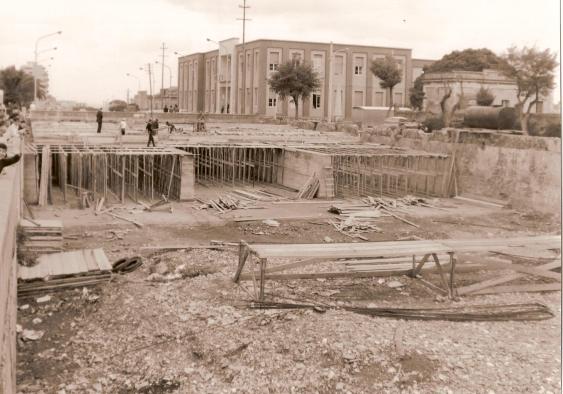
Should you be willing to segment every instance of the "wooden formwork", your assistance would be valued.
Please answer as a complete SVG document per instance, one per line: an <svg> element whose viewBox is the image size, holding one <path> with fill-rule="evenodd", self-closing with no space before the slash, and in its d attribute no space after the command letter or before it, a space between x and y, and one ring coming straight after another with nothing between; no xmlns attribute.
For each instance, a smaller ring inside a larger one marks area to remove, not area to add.
<svg viewBox="0 0 563 394"><path fill-rule="evenodd" d="M40 184L39 203L44 205L50 198L50 190L53 185L59 186L65 202L70 192L77 195L83 192L90 192L95 199L112 195L122 202L128 197L136 201L141 197L153 200L164 195L171 199L181 199L181 180L182 158L190 155L183 151L168 147L146 148L132 148L97 146L63 145L38 146L30 147L42 157L38 161L41 165L37 172L41 174Z"/></svg>
<svg viewBox="0 0 563 394"><path fill-rule="evenodd" d="M220 183L252 183L256 182L269 183L278 183L282 180L283 164L283 148L264 144L254 144L244 145L226 144L224 145L202 145L177 147L194 155L195 176L198 181L208 181Z"/></svg>
<svg viewBox="0 0 563 394"><path fill-rule="evenodd" d="M450 193L452 171L450 171L451 165L451 159L444 155L406 154L394 154L386 153L381 155L375 154L370 155L364 154L349 155L345 154L333 154L331 159L334 179L335 194L340 197L357 196L403 196L408 194L441 197L448 197Z"/></svg>

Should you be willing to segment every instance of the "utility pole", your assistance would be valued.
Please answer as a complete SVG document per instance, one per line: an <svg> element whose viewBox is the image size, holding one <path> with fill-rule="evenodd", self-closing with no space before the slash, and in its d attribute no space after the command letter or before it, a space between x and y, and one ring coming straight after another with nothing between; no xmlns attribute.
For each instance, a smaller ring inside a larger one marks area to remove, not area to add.
<svg viewBox="0 0 563 394"><path fill-rule="evenodd" d="M245 110L246 88L246 71L245 62L246 58L245 45L245 27L246 21L251 21L251 19L246 18L246 9L249 9L251 7L246 5L246 0L243 0L243 5L239 5L239 8L242 8L243 12L243 18L237 18L237 20L242 20L243 29L242 36L242 60L241 64L242 72L242 94L241 101L240 106L241 104L241 109L240 113L244 114Z"/></svg>
<svg viewBox="0 0 563 394"><path fill-rule="evenodd" d="M165 43L162 43L162 45L160 49L162 49L162 56L161 75L161 89L164 89L164 70L165 60L164 60L166 56L165 53L166 49L169 49L167 48Z"/></svg>
<svg viewBox="0 0 563 394"><path fill-rule="evenodd" d="M152 119L153 113L153 96L152 83L152 79L151 64L149 63L147 64L147 68L149 79L149 88L150 108L150 115Z"/></svg>

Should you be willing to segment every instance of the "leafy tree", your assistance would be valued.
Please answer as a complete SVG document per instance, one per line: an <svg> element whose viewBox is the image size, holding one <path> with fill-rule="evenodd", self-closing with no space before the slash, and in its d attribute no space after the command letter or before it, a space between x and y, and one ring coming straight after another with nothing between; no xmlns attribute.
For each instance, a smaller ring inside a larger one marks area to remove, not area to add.
<svg viewBox="0 0 563 394"><path fill-rule="evenodd" d="M489 106L494 102L495 96L489 91L491 90L481 87L476 96L476 101L478 105L483 106Z"/></svg>
<svg viewBox="0 0 563 394"><path fill-rule="evenodd" d="M420 76L415 79L413 88L410 89L410 95L409 99L412 107L415 109L422 110L425 93L424 94L422 76Z"/></svg>
<svg viewBox="0 0 563 394"><path fill-rule="evenodd" d="M278 71L272 74L268 81L271 88L283 99L291 97L295 104L295 119L298 119L299 98L308 98L312 92L320 87L320 82L316 73L310 64L299 62L296 58L279 66Z"/></svg>
<svg viewBox="0 0 563 394"><path fill-rule="evenodd" d="M505 61L490 50L486 48L476 49L469 48L461 51L453 51L450 53L445 55L439 60L424 68L424 73L435 72L447 72L455 70L464 71L475 71L479 72L485 69L503 69L505 66Z"/></svg>
<svg viewBox="0 0 563 394"><path fill-rule="evenodd" d="M33 76L21 70L17 70L14 66L10 66L0 71L0 87L4 92L4 103L14 103L19 106L29 106L34 99L34 81ZM37 97L42 99L46 97L44 88L39 80L37 80Z"/></svg>
<svg viewBox="0 0 563 394"><path fill-rule="evenodd" d="M402 79L398 64L392 56L388 55L385 58L372 61L370 69L374 75L380 79L380 87L384 89L389 89L389 114L393 106L393 90L394 86L401 82Z"/></svg>
<svg viewBox="0 0 563 394"><path fill-rule="evenodd" d="M109 111L116 112L123 112L127 108L127 104L125 101L121 100L111 100L109 104Z"/></svg>
<svg viewBox="0 0 563 394"><path fill-rule="evenodd" d="M540 101L540 96L547 96L554 87L554 71L558 65L555 53L551 53L549 49L541 51L534 47L523 47L521 50L516 47L510 47L504 57L506 63L503 71L506 76L515 80L517 85L517 103L515 106L520 122L522 130L527 132L530 113L533 106ZM527 109L524 108L528 102Z"/></svg>

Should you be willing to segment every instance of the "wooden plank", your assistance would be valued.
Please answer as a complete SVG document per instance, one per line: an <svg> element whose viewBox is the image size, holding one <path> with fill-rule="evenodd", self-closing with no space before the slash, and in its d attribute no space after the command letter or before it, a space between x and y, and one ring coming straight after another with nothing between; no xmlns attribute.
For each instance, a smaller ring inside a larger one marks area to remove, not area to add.
<svg viewBox="0 0 563 394"><path fill-rule="evenodd" d="M494 266L498 269L508 269L517 272L530 274L530 275L543 277L558 280L556 281L561 282L561 273L557 273L552 271L547 270L539 269L535 267L530 267L518 264L514 264L503 262L493 262L485 265L485 267ZM559 261L559 267L561 267L561 261Z"/></svg>
<svg viewBox="0 0 563 394"><path fill-rule="evenodd" d="M515 285L499 286L492 288L485 289L481 290L471 293L471 295L498 294L501 293L528 292L534 292L557 291L561 291L561 284L557 283L551 283L549 284L531 284Z"/></svg>
<svg viewBox="0 0 563 394"><path fill-rule="evenodd" d="M400 271L378 272L339 272L317 273L307 273L285 274L265 274L265 279L282 280L309 279L314 279L323 278L327 279L338 278L350 278L373 277L381 277L398 276L404 274L404 270L398 270ZM251 280L250 276L243 279L241 276L240 280Z"/></svg>
<svg viewBox="0 0 563 394"><path fill-rule="evenodd" d="M483 281L475 284L462 287L457 289L459 295L469 294L478 291L491 287L517 279L524 277L526 276L522 274L515 273L504 276ZM538 269L550 270L561 266L561 262L560 260L538 266Z"/></svg>

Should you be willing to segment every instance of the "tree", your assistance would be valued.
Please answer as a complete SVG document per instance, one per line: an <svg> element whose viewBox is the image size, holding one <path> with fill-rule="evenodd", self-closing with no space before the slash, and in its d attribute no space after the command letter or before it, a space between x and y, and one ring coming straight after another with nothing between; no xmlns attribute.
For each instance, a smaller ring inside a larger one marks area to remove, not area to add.
<svg viewBox="0 0 563 394"><path fill-rule="evenodd" d="M4 103L14 103L19 106L28 106L34 101L34 81L33 76L21 70L17 70L13 65L0 71L0 87L4 92ZM37 97L41 99L46 97L45 91L40 81L37 79Z"/></svg>
<svg viewBox="0 0 563 394"><path fill-rule="evenodd" d="M121 100L111 100L109 104L109 111L116 112L121 112L125 111L127 107L127 103L125 101Z"/></svg>
<svg viewBox="0 0 563 394"><path fill-rule="evenodd" d="M295 104L295 119L298 119L299 98L308 98L312 92L320 87L320 82L316 73L310 64L306 63L302 63L294 59L279 66L278 71L272 74L268 81L271 88L283 99L291 97Z"/></svg>
<svg viewBox="0 0 563 394"><path fill-rule="evenodd" d="M398 64L392 56L388 55L385 58L372 61L370 69L374 75L380 79L380 86L384 89L389 89L390 104L388 114L388 116L393 106L393 87L402 81L401 74Z"/></svg>
<svg viewBox="0 0 563 394"><path fill-rule="evenodd" d="M491 90L481 87L476 96L476 101L478 105L483 106L489 106L494 102L495 96L489 91Z"/></svg>
<svg viewBox="0 0 563 394"><path fill-rule="evenodd" d="M450 53L445 55L439 60L424 68L424 73L436 72L463 71L475 71L479 72L485 69L495 69L502 70L505 66L505 62L503 58L498 56L493 52L487 48L475 49L469 48L461 51L453 51Z"/></svg>
<svg viewBox="0 0 563 394"><path fill-rule="evenodd" d="M554 71L558 65L555 53L551 53L549 49L541 51L534 47L523 47L521 50L516 47L510 47L504 56L506 64L503 70L506 76L515 80L517 87L517 102L515 108L519 118L522 130L527 132L530 112L533 106L541 100L539 96L547 96L554 87ZM528 102L527 109L525 107Z"/></svg>
<svg viewBox="0 0 563 394"><path fill-rule="evenodd" d="M423 88L422 76L420 76L415 79L413 88L410 89L410 94L409 98L411 105L414 109L421 110L423 106L423 102L425 95Z"/></svg>

